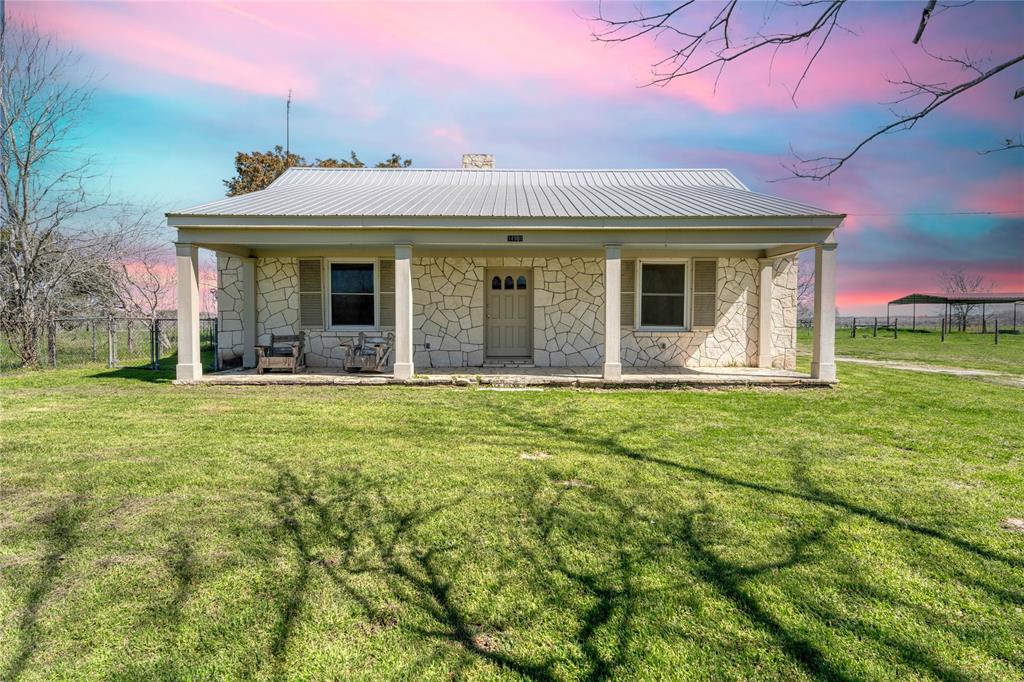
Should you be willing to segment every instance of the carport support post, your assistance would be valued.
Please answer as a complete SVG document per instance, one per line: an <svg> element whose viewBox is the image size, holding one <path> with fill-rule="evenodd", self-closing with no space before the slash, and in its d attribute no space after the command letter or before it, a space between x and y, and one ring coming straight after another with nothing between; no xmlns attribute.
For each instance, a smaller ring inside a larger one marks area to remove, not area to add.
<svg viewBox="0 0 1024 682"><path fill-rule="evenodd" d="M815 245L815 287L811 374L812 378L830 381L835 380L836 372L834 355L835 339L835 280L837 243L827 243Z"/></svg>
<svg viewBox="0 0 1024 682"><path fill-rule="evenodd" d="M257 366L255 347L256 343L256 258L252 257L241 258L241 287L242 309L241 313L243 352L242 365L246 368L252 368Z"/></svg>
<svg viewBox="0 0 1024 682"><path fill-rule="evenodd" d="M772 348L771 307L773 292L773 271L774 263L772 259L763 258L758 260L759 268L759 308L758 345L758 366L762 368L770 368L772 364Z"/></svg>
<svg viewBox="0 0 1024 682"><path fill-rule="evenodd" d="M198 265L198 247L189 243L176 243L177 301L178 345L178 362L176 366L176 378L180 381L193 381L202 377L202 366L200 356L199 331L199 311L200 307Z"/></svg>
<svg viewBox="0 0 1024 682"><path fill-rule="evenodd" d="M396 244L394 248L395 256L395 349L394 376L398 379L411 379L414 373L413 354L413 320L411 264L412 248L410 244Z"/></svg>
<svg viewBox="0 0 1024 682"><path fill-rule="evenodd" d="M611 381L620 381L622 376L621 357L621 245L605 245L605 333L603 379Z"/></svg>

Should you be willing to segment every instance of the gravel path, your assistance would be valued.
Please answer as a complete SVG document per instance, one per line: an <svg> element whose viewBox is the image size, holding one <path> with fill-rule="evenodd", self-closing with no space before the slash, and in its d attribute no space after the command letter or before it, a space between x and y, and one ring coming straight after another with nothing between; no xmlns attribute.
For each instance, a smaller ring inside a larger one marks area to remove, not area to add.
<svg viewBox="0 0 1024 682"><path fill-rule="evenodd" d="M881 367L899 370L974 378L978 378L989 382L1020 387L1024 388L1024 377L988 370L911 363L900 361L894 361L876 360L841 356L837 357L837 361Z"/></svg>

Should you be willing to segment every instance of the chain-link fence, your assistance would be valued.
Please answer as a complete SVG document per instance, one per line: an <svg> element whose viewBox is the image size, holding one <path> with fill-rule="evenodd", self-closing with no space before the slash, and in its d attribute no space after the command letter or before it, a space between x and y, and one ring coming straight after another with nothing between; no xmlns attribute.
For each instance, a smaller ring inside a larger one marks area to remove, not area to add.
<svg viewBox="0 0 1024 682"><path fill-rule="evenodd" d="M119 318L64 318L53 320L39 335L39 365L51 367L97 364L110 368L125 367L154 369L171 368L176 364L177 346L177 323L175 319ZM210 371L217 371L217 318L201 318L200 323L200 349L204 368ZM0 368L7 370L20 366L20 359L13 354L5 338L0 349Z"/></svg>

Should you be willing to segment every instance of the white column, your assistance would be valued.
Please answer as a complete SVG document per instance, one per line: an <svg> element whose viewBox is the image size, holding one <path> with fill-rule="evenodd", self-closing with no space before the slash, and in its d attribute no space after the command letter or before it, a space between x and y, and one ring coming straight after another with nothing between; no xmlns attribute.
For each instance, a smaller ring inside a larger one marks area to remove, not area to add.
<svg viewBox="0 0 1024 682"><path fill-rule="evenodd" d="M412 247L408 244L397 244L395 248L395 351L394 376L399 379L409 379L414 375L413 352L413 326L411 265Z"/></svg>
<svg viewBox="0 0 1024 682"><path fill-rule="evenodd" d="M621 247L617 245L605 245L605 359L603 371L604 380L619 381L622 375L620 346L621 340Z"/></svg>
<svg viewBox="0 0 1024 682"><path fill-rule="evenodd" d="M835 287L836 253L837 244L820 244L815 247L815 288L811 377L831 381L836 379L834 346L835 342Z"/></svg>
<svg viewBox="0 0 1024 682"><path fill-rule="evenodd" d="M180 381L193 381L199 379L202 374L199 340L199 309L198 246L186 243L176 243L178 350L178 363L176 367L176 378Z"/></svg>
<svg viewBox="0 0 1024 682"><path fill-rule="evenodd" d="M241 273L241 285L242 307L241 317L243 345L243 367L250 368L257 366L255 349L256 341L256 257L242 258Z"/></svg>
<svg viewBox="0 0 1024 682"><path fill-rule="evenodd" d="M771 368L773 354L772 347L771 309L772 307L774 263L773 259L759 259L759 323L758 346L758 366L762 368Z"/></svg>

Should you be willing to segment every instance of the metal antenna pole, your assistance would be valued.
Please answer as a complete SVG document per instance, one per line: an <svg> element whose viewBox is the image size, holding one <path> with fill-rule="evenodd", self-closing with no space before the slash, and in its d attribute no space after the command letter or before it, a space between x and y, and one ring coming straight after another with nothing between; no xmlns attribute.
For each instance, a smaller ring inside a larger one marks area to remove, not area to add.
<svg viewBox="0 0 1024 682"><path fill-rule="evenodd" d="M290 111L292 90L289 89L286 105L286 163L290 156Z"/></svg>

